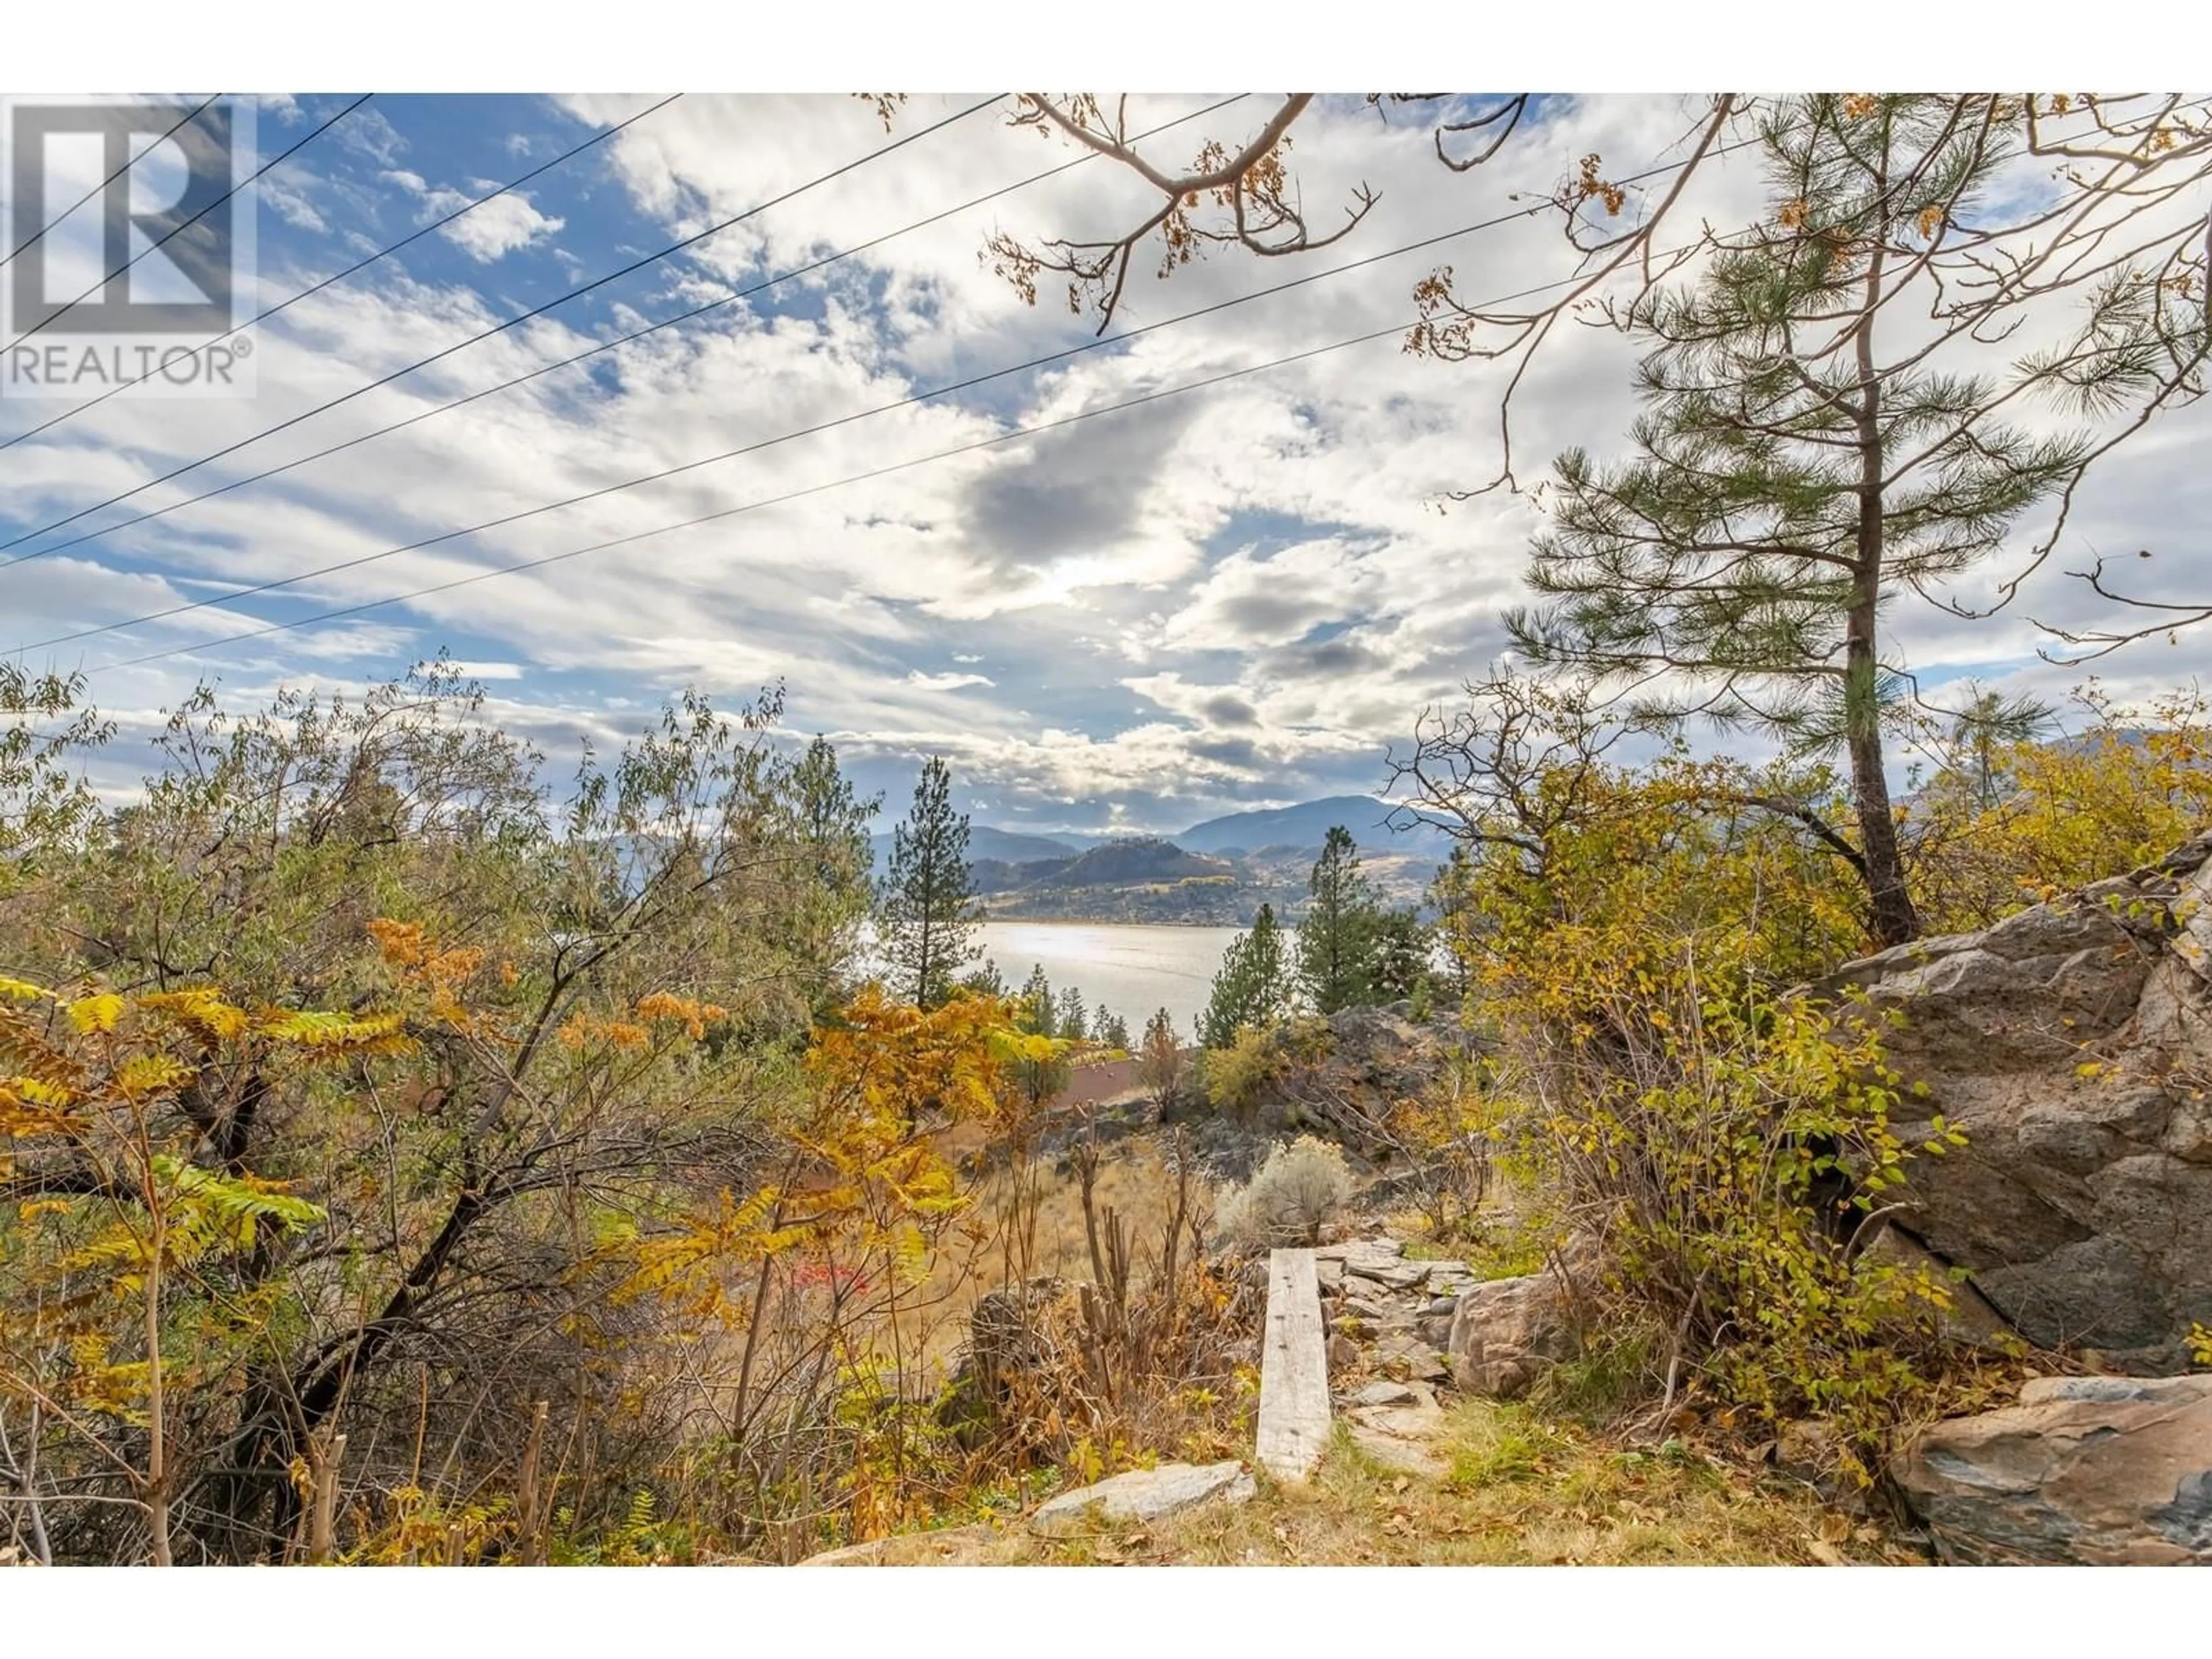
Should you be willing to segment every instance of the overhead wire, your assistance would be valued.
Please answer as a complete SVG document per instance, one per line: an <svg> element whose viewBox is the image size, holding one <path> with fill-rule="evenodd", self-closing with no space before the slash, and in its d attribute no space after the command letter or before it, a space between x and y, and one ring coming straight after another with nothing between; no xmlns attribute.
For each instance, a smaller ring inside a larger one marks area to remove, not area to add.
<svg viewBox="0 0 2212 1659"><path fill-rule="evenodd" d="M705 240L755 216L994 105L1002 94L994 95L678 240L493 325L453 343L435 352L184 465L173 468L46 525L0 542L1 551L39 538L222 459L446 359ZM8 562L12 565L40 555L32 554Z"/></svg>
<svg viewBox="0 0 2212 1659"><path fill-rule="evenodd" d="M132 153L120 167L105 176L71 204L0 258L0 268L3 268L33 245L46 238L83 206L124 178L137 162L153 152L216 103L222 94L217 92L188 112L143 149Z"/></svg>
<svg viewBox="0 0 2212 1659"><path fill-rule="evenodd" d="M1026 424L966 443L571 549L397 593L205 641L191 642L94 665L82 671L90 677L312 627L638 543L995 447L1290 366L1389 337L1401 337L1421 319L1411 317L1379 328L1058 417ZM1571 276L1485 300L1485 308L1574 286L1581 278Z"/></svg>
<svg viewBox="0 0 2212 1659"><path fill-rule="evenodd" d="M716 453L391 547L125 620L94 626L13 647L5 654L18 655L217 607L593 501L891 413L1133 341L1507 224L1544 210L1541 205L1500 215L1195 308L1171 318L1079 343Z"/></svg>
<svg viewBox="0 0 2212 1659"><path fill-rule="evenodd" d="M191 354L202 353L345 280L587 151L682 98L680 93L665 97L620 122L599 129L549 161L424 223L407 235L379 249L191 348ZM118 381L98 395L0 441L0 452L47 432L155 377L151 373Z"/></svg>
<svg viewBox="0 0 2212 1659"><path fill-rule="evenodd" d="M179 224L150 242L69 301L50 312L0 349L2 356L48 327L193 225L274 169L368 101L374 94L362 94L310 131L306 135Z"/></svg>
<svg viewBox="0 0 2212 1659"><path fill-rule="evenodd" d="M291 471L524 385L825 269L910 234L1100 158L1088 151L1069 161L704 302L450 400L256 472L246 474L198 493L1 562L0 570L97 540ZM1250 95L1238 94L1134 136L1134 143L1216 112ZM32 532L21 540L46 532Z"/></svg>

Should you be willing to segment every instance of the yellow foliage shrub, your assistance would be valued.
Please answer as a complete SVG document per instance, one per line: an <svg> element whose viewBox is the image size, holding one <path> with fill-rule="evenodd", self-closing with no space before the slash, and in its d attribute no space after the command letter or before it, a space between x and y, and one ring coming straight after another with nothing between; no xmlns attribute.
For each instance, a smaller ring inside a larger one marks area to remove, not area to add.
<svg viewBox="0 0 2212 1659"><path fill-rule="evenodd" d="M2197 690L2173 693L2135 713L2118 707L2092 683L2075 696L2088 720L2071 739L2003 745L1992 758L2003 787L1992 797L1960 771L1938 777L1907 811L1905 827L1917 895L1929 933L1960 932L1986 927L2014 910L2150 862L2212 823L2212 704Z"/></svg>
<svg viewBox="0 0 2212 1659"><path fill-rule="evenodd" d="M1866 945L1849 871L1790 819L1755 803L1781 794L1772 782L1676 756L1641 774L1595 767L1575 778L1580 808L1553 821L1538 851L1494 844L1473 861L1452 926L1484 1005L1503 1036L1501 1136L1572 1226L1604 1242L1619 1295L1669 1329L1700 1390L1773 1419L1813 1411L1836 1420L1844 1468L1863 1478L1888 1426L1915 1411L1930 1382L1914 1358L1949 1289L1931 1275L1873 1266L1858 1254L1880 1193L1915 1152L1942 1153L1960 1139L1944 1125L1930 1146L1908 1147L1890 1129L1900 1081L1882 1065L1878 1035L1789 995L1787 988ZM1818 797L1801 781L1790 799Z"/></svg>

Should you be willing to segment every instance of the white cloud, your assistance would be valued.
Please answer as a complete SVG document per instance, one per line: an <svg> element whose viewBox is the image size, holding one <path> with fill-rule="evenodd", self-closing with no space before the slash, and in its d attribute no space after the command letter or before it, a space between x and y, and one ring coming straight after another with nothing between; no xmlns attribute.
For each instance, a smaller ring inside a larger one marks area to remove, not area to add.
<svg viewBox="0 0 2212 1659"><path fill-rule="evenodd" d="M446 186L432 187L420 173L403 169L385 169L379 178L420 198L417 223L426 223L465 208L469 210L441 228L440 234L480 264L488 264L549 238L565 228L566 220L540 212L526 191L513 191L478 201L498 185L495 180L474 180L470 194Z"/></svg>
<svg viewBox="0 0 2212 1659"><path fill-rule="evenodd" d="M362 105L351 110L334 125L332 131L345 146L388 167L409 145L380 109L371 105Z"/></svg>
<svg viewBox="0 0 2212 1659"><path fill-rule="evenodd" d="M1539 516L1526 498L1499 495L1437 512L1443 493L1485 480L1495 461L1498 370L1407 358L1388 339L1193 394L373 611L344 623L98 677L102 702L154 711L210 671L236 696L317 672L366 680L445 645L503 690L502 718L537 732L617 741L666 690L693 679L726 698L787 677L795 723L889 775L934 751L1009 808L1070 800L1165 827L1239 801L1379 784L1383 748L1493 659ZM1063 309L1025 307L975 258L985 233L1093 234L1125 206L1108 168L1094 165L889 244L805 284L806 303L780 315L738 306L554 375L10 574L11 645L366 555L842 417L1089 336ZM364 604L782 495L1398 322L1416 279L1447 262L1468 294L1504 294L1569 268L1550 231L1491 232L1174 327L952 400L920 404L612 495L319 577L252 612L283 617ZM9 509L27 520L65 514L420 359L505 313L505 300L383 268L298 305L259 331L258 398L180 405L122 397L10 453ZM1506 189L1542 188L1581 155L1650 155L1680 132L1676 100L1599 100L1570 108L1506 172L1454 177L1437 166L1425 133L1334 112L1299 131L1306 201L1330 203L1363 177L1382 191L1375 216L1338 251L1297 262L1212 255L1162 284L1140 273L1124 325L1148 323L1497 213ZM640 318L872 235L1069 157L978 116L767 214L624 297ZM641 121L608 146L629 205L671 228L736 211L884 142L855 100L699 99ZM2179 534L2212 512L2201 453L2209 407L2172 416L2115 458L2081 498L2081 534L2109 550L2194 545ZM585 349L584 322L556 313L380 390L225 463L255 471ZM1627 352L1607 333L1562 331L1522 392L1516 436L1525 481L1564 443L1617 444L1632 407ZM2003 619L1970 624L1901 596L1890 622L1911 660L2051 683L2068 672L2033 668L2035 609L2078 613L2065 556ZM445 233L478 262L587 254L595 271L616 256L568 229L594 222L549 192L560 216L510 194L465 215ZM68 647L66 665L94 665L246 627L215 610ZM466 199L427 180L471 176L422 144L386 177L427 219ZM2208 639L2124 658L2106 666L2121 695L2208 666ZM1758 182L1736 168L1697 208L1725 222ZM1140 120L1196 106L1145 100ZM957 106L917 99L913 124Z"/></svg>
<svg viewBox="0 0 2212 1659"><path fill-rule="evenodd" d="M512 191L485 201L441 228L440 234L479 263L489 263L562 230L565 220L540 213L524 192ZM465 206L471 198L451 189L428 191L423 199L424 217L434 218Z"/></svg>

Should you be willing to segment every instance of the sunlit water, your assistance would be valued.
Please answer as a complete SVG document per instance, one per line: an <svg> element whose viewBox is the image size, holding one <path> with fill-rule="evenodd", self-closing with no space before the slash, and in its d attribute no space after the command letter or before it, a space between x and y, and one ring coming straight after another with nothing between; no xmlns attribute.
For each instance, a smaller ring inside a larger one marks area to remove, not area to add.
<svg viewBox="0 0 2212 1659"><path fill-rule="evenodd" d="M976 940L1012 989L1018 988L1040 963L1056 993L1073 984L1079 988L1090 1009L1103 1006L1126 1018L1133 1037L1141 1036L1144 1022L1156 1008L1166 1007L1175 1018L1178 1035L1188 1042L1225 948L1243 929L1229 927L1000 921L980 927Z"/></svg>

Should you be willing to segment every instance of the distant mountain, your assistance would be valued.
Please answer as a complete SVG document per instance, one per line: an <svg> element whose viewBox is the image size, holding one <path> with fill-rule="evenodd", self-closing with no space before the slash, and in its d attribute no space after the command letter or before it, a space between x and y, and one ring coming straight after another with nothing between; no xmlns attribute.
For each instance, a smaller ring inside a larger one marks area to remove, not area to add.
<svg viewBox="0 0 2212 1659"><path fill-rule="evenodd" d="M976 885L985 911L990 918L1067 921L1244 925L1263 902L1285 902L1298 896L1296 889L1278 892L1256 882L1250 872L1231 860L1188 853L1167 840L1156 837L1120 837L1102 843L1070 860L976 865Z"/></svg>
<svg viewBox="0 0 2212 1659"><path fill-rule="evenodd" d="M977 859L971 862L971 876L975 893L987 896L1014 891L1030 886L1046 884L1054 873L1065 869L1075 860L1068 857L1013 863L994 859Z"/></svg>
<svg viewBox="0 0 2212 1659"><path fill-rule="evenodd" d="M1008 831L987 825L970 823L969 855L971 861L993 860L1012 865L1048 860L1063 860L1073 857L1083 849L1074 842L1032 834ZM892 834L886 832L870 837L876 874L880 876L887 871L893 842Z"/></svg>
<svg viewBox="0 0 2212 1659"><path fill-rule="evenodd" d="M1194 878L1232 878L1235 867L1225 860L1195 855L1171 842L1161 838L1135 837L1109 841L1050 872L1049 884L1058 887L1076 887L1145 882L1167 882Z"/></svg>
<svg viewBox="0 0 2212 1659"><path fill-rule="evenodd" d="M1441 833L1424 827L1402 834L1393 833L1387 822L1392 809L1389 803L1370 797L1345 795L1280 808L1236 813L1205 821L1173 837L1176 844L1190 851L1234 856L1262 850L1318 848L1332 826L1342 825L1364 852L1446 854L1449 842Z"/></svg>
<svg viewBox="0 0 2212 1659"><path fill-rule="evenodd" d="M1279 918L1294 921L1304 906L1310 867L1330 827L1341 824L1352 834L1379 893L1392 903L1419 903L1450 844L1441 832L1423 827L1399 835L1388 827L1389 804L1370 796L1340 796L1281 808L1238 813L1210 819L1176 836L1049 836L971 823L969 851L975 890L989 916L1012 919L1249 925L1261 902L1273 904ZM886 874L893 838L887 833L871 837L878 877Z"/></svg>

